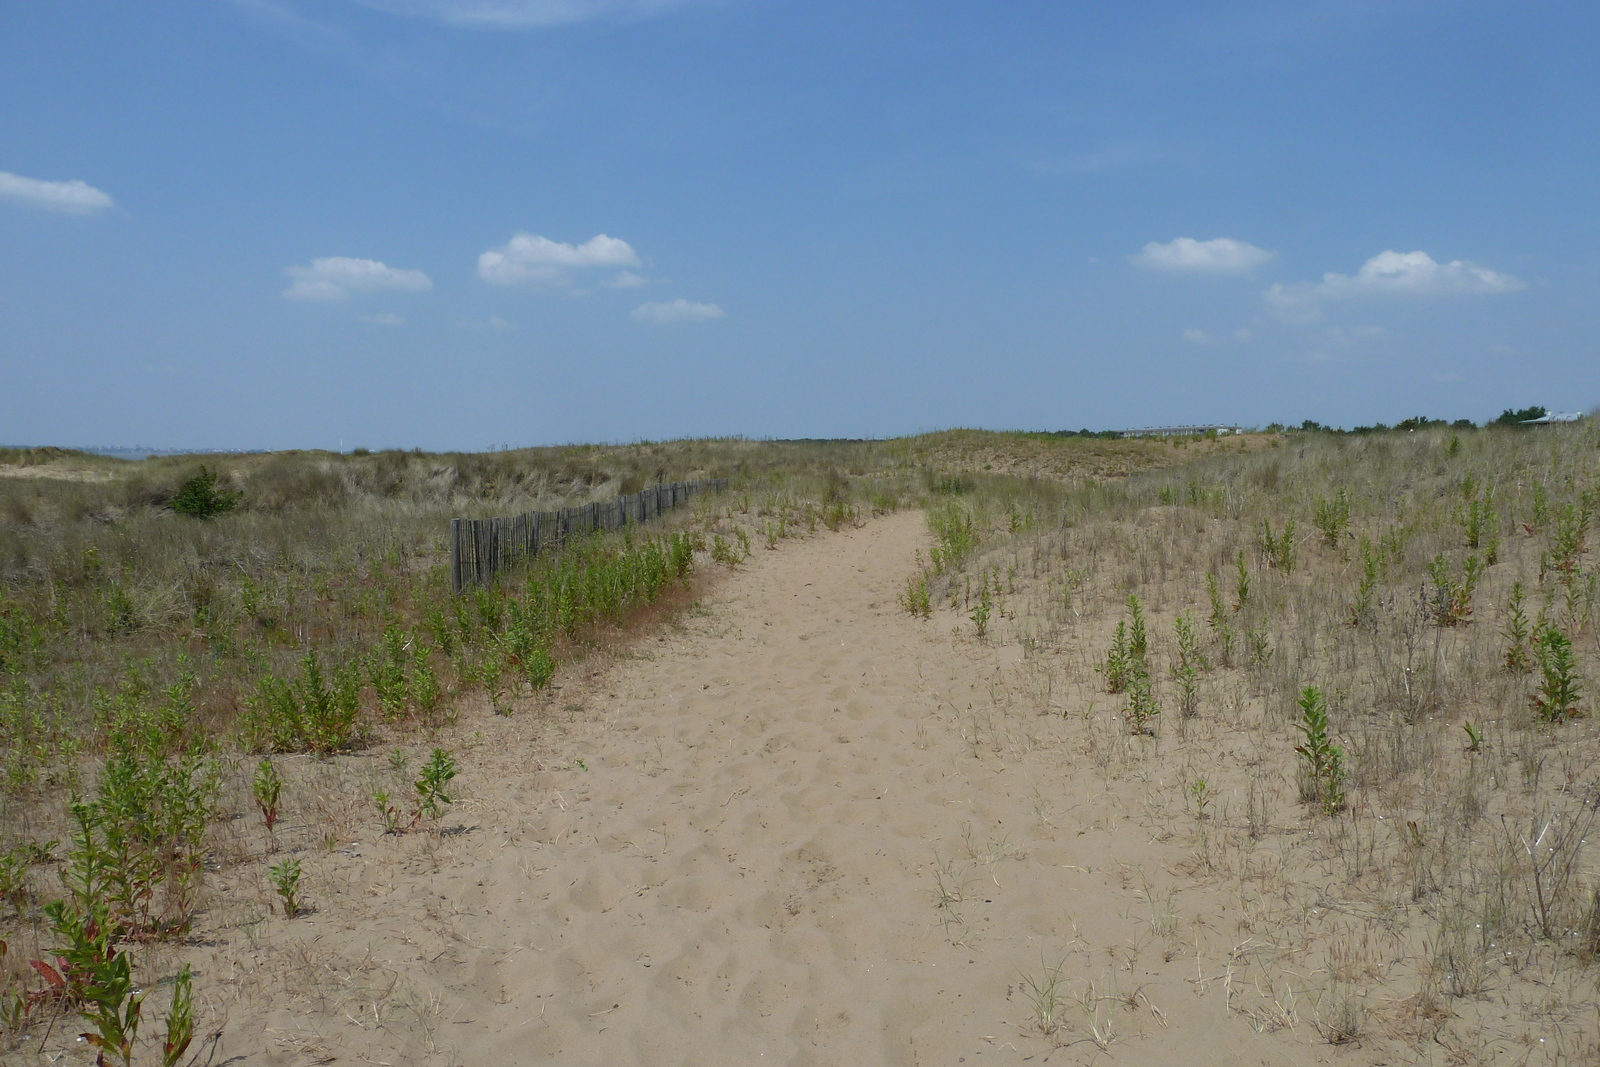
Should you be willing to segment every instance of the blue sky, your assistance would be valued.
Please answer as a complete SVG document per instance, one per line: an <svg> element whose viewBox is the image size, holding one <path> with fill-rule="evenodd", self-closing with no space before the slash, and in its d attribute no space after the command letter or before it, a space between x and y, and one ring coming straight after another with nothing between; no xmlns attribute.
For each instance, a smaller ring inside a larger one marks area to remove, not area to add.
<svg viewBox="0 0 1600 1067"><path fill-rule="evenodd" d="M1222 421L1390 422L1416 414L1487 419L1507 406L1587 407L1598 402L1600 8L1588 3L849 3L779 0L166 0L158 4L57 0L0 7L0 442L254 448L387 446L449 448L702 435L885 436L951 426L1047 429Z"/></svg>

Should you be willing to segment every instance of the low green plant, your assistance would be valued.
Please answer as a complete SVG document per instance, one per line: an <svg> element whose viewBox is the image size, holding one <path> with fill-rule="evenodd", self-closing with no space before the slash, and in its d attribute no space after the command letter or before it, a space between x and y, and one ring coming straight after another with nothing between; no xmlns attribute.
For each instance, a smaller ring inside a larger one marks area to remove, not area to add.
<svg viewBox="0 0 1600 1067"><path fill-rule="evenodd" d="M1442 627L1452 627L1466 622L1473 612L1472 601L1476 586L1483 571L1482 561L1475 555L1470 555L1462 562L1459 579L1455 576L1447 559L1442 555L1436 557L1428 567L1428 574L1433 585L1431 608L1435 623Z"/></svg>
<svg viewBox="0 0 1600 1067"><path fill-rule="evenodd" d="M1579 716L1582 684L1569 638L1552 624L1545 623L1534 637L1534 648L1541 677L1532 698L1532 703L1540 718L1547 722L1563 722Z"/></svg>
<svg viewBox="0 0 1600 1067"><path fill-rule="evenodd" d="M1149 676L1147 627L1140 602L1134 594L1127 599L1128 618L1117 623L1111 646L1105 658L1095 669L1105 678L1108 692L1113 694L1128 691L1137 676Z"/></svg>
<svg viewBox="0 0 1600 1067"><path fill-rule="evenodd" d="M1350 609L1350 621L1353 626L1360 627L1364 626L1371 627L1375 621L1373 614L1376 590L1383 568L1383 553L1375 547L1367 536L1363 535L1360 541L1362 571L1355 600Z"/></svg>
<svg viewBox="0 0 1600 1067"><path fill-rule="evenodd" d="M1162 713L1152 682L1147 671L1140 669L1130 676L1127 689L1128 701L1123 713L1131 732L1137 736L1154 732L1154 721Z"/></svg>
<svg viewBox="0 0 1600 1067"><path fill-rule="evenodd" d="M1240 549L1237 554L1236 561L1236 593L1234 607L1235 612L1243 610L1250 600L1251 590L1250 578L1246 562L1244 549Z"/></svg>
<svg viewBox="0 0 1600 1067"><path fill-rule="evenodd" d="M101 902L84 908L66 900L56 900L46 905L45 912L57 944L55 966L36 960L32 966L94 1029L79 1036L97 1051L96 1063L106 1065L108 1055L116 1057L126 1067L131 1067L133 1049L140 1025L144 995L133 986L130 954L119 950L117 943L125 932L112 920L107 905Z"/></svg>
<svg viewBox="0 0 1600 1067"><path fill-rule="evenodd" d="M1523 524L1525 532L1530 536L1547 526L1550 520L1550 510L1548 490L1542 482L1536 481L1532 486L1528 521Z"/></svg>
<svg viewBox="0 0 1600 1067"><path fill-rule="evenodd" d="M711 558L715 561L731 567L736 565L741 561L742 557L732 546L731 542L721 534L714 534L711 550Z"/></svg>
<svg viewBox="0 0 1600 1067"><path fill-rule="evenodd" d="M1126 602L1129 615L1128 648L1130 658L1138 668L1148 673L1148 639L1147 628L1140 601L1136 595L1130 594Z"/></svg>
<svg viewBox="0 0 1600 1067"><path fill-rule="evenodd" d="M917 574L907 577L905 588L900 598L900 604L903 610L915 617L927 618L931 616L931 594L928 573L919 570Z"/></svg>
<svg viewBox="0 0 1600 1067"><path fill-rule="evenodd" d="M400 832L402 825L402 816L397 806L393 805L393 798L387 790L381 789L373 793L371 798L379 814L383 824L385 834L395 834Z"/></svg>
<svg viewBox="0 0 1600 1067"><path fill-rule="evenodd" d="M1468 737L1467 752L1476 753L1482 751L1483 739L1482 731L1470 722L1463 722L1463 728Z"/></svg>
<svg viewBox="0 0 1600 1067"><path fill-rule="evenodd" d="M1286 519L1280 534L1274 535L1269 518L1263 518L1260 531L1257 536L1257 546L1270 568L1282 571L1286 575L1292 574L1297 564L1297 543L1295 539L1295 524L1293 518Z"/></svg>
<svg viewBox="0 0 1600 1067"><path fill-rule="evenodd" d="M1231 666L1235 644L1235 634L1229 620L1229 615L1215 573L1207 573L1207 588L1210 606L1210 612L1207 621L1216 642L1221 664L1226 667Z"/></svg>
<svg viewBox="0 0 1600 1067"><path fill-rule="evenodd" d="M1194 716L1198 710L1199 676L1211 667L1199 649L1199 638L1193 621L1186 615L1180 615L1175 621L1174 626L1177 649L1177 658L1170 669L1180 689L1180 713L1185 719Z"/></svg>
<svg viewBox="0 0 1600 1067"><path fill-rule="evenodd" d="M1294 749L1301 756L1306 776L1312 787L1313 796L1325 814L1333 816L1343 809L1345 802L1344 784L1345 778L1344 749L1330 740L1326 703L1319 689L1307 685L1301 693L1297 704L1303 716L1297 726L1303 737L1303 742Z"/></svg>
<svg viewBox="0 0 1600 1067"><path fill-rule="evenodd" d="M1482 551L1486 564L1492 565L1498 561L1499 541L1499 521L1493 500L1493 488L1484 491L1481 497L1474 493L1456 509L1455 520L1461 528L1468 548L1474 551Z"/></svg>
<svg viewBox="0 0 1600 1067"><path fill-rule="evenodd" d="M426 818L436 821L443 816L445 808L453 801L448 792L448 785L457 773L455 762L447 752L440 748L434 748L419 777L414 784L418 800L416 820Z"/></svg>
<svg viewBox="0 0 1600 1067"><path fill-rule="evenodd" d="M299 885L302 873L300 862L293 858L286 858L269 869L269 880L279 897L285 916L290 919L296 918L303 911L299 895Z"/></svg>
<svg viewBox="0 0 1600 1067"><path fill-rule="evenodd" d="M428 647L422 641L419 633L412 636L410 689L412 698L420 715L426 718L437 708L442 696L441 686L431 661Z"/></svg>
<svg viewBox="0 0 1600 1067"><path fill-rule="evenodd" d="M1106 656L1096 669L1104 677L1108 693L1117 694L1126 690L1130 669L1130 655L1126 621L1119 619L1114 632L1112 642Z"/></svg>
<svg viewBox="0 0 1600 1067"><path fill-rule="evenodd" d="M978 535L971 511L958 502L953 500L928 511L927 520L936 542L929 554L935 577L957 567L971 554L978 544Z"/></svg>
<svg viewBox="0 0 1600 1067"><path fill-rule="evenodd" d="M1587 500L1565 502L1557 512L1550 539L1550 547L1543 555L1541 562L1541 577L1552 570L1562 582L1569 582L1578 575L1581 557L1587 550L1586 541L1591 515Z"/></svg>
<svg viewBox="0 0 1600 1067"><path fill-rule="evenodd" d="M252 792L257 806L262 815L265 826L269 834L273 833L278 817L279 803L283 782L275 766L270 758L263 758L258 765L252 784Z"/></svg>
<svg viewBox="0 0 1600 1067"><path fill-rule="evenodd" d="M116 635L134 634L139 629L140 625L135 606L130 596L121 584L114 582L107 582L102 592L102 599L106 613L106 626L110 633Z"/></svg>
<svg viewBox="0 0 1600 1067"><path fill-rule="evenodd" d="M1054 1037L1062 1028L1062 1016L1067 1003L1063 993L1066 983L1064 975L1064 963L1053 966L1043 966L1041 976L1021 975L1021 985L1033 1014L1033 1025L1043 1037Z"/></svg>
<svg viewBox="0 0 1600 1067"><path fill-rule="evenodd" d="M367 675L377 697L380 709L386 721L394 721L404 716L409 703L409 689L406 673L409 657L404 636L398 627L390 626L385 629L378 646L366 659Z"/></svg>
<svg viewBox="0 0 1600 1067"><path fill-rule="evenodd" d="M993 607L988 574L984 574L982 581L979 596L971 611L970 616L977 637L981 639L987 635L989 621Z"/></svg>
<svg viewBox="0 0 1600 1067"><path fill-rule="evenodd" d="M176 1067L190 1046L194 1032L192 973L191 966L186 963L174 980L172 1001L166 1021L166 1036L163 1043L162 1067Z"/></svg>
<svg viewBox="0 0 1600 1067"><path fill-rule="evenodd" d="M1349 527L1351 503L1348 491L1341 485L1331 499L1317 498L1313 510L1314 523L1322 535L1324 543L1329 547L1339 547L1342 539Z"/></svg>
<svg viewBox="0 0 1600 1067"><path fill-rule="evenodd" d="M1524 590L1521 581L1513 583L1506 609L1506 620L1501 632L1507 643L1502 658L1503 669L1509 673L1527 673L1534 665L1533 651L1530 644L1530 629L1524 606Z"/></svg>
<svg viewBox="0 0 1600 1067"><path fill-rule="evenodd" d="M313 649L302 657L302 677L292 683L269 675L261 680L257 695L245 712L243 727L248 747L275 752L311 751L322 755L351 747L365 735L360 722L360 672L357 666L334 667L331 684L325 679L319 656Z"/></svg>
<svg viewBox="0 0 1600 1067"><path fill-rule="evenodd" d="M1264 671L1270 664L1274 651L1271 646L1269 636L1264 625L1246 629L1247 667L1256 671Z"/></svg>
<svg viewBox="0 0 1600 1067"><path fill-rule="evenodd" d="M104 903L117 927L142 936L168 936L186 931L203 872L205 833L215 806L218 783L214 765L194 753L169 761L137 746L137 735L117 737L102 773L96 797L91 801L76 801L68 807L75 825L63 878L80 913Z"/></svg>

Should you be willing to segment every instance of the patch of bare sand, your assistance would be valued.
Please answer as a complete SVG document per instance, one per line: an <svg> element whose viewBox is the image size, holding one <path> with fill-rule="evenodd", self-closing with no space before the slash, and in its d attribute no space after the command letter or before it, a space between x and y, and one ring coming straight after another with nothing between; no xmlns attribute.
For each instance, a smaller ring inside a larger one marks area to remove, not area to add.
<svg viewBox="0 0 1600 1067"><path fill-rule="evenodd" d="M642 643L635 656L511 719L480 715L459 726L460 788L450 836L380 836L360 794L389 773L380 755L328 785L326 849L307 855L307 894L319 911L294 922L270 915L264 889L252 915L216 916L219 942L194 954L209 1013L228 1017L221 1052L251 1063L930 1064L1097 1061L1202 1064L1320 1062L1337 1054L1301 1027L1273 1031L1228 1008L1233 984L1250 981L1245 948L1216 958L1200 941L1230 944L1227 900L1174 895L1170 874L1190 857L1137 819L1138 782L1112 793L1082 750L1060 743L1061 712L1042 696L1035 711L996 715L997 695L1016 679L1016 651L973 642L900 612L895 600L926 537L921 515L905 513L758 555L715 587L701 611ZM361 826L355 841L334 840L341 826ZM1186 946L1178 929L1214 932Z"/></svg>

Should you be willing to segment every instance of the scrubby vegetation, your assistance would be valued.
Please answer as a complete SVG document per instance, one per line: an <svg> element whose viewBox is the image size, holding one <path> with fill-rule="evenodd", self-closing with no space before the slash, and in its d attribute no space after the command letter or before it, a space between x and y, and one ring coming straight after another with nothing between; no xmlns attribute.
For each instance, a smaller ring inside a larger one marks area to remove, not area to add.
<svg viewBox="0 0 1600 1067"><path fill-rule="evenodd" d="M300 753L322 760L448 730L470 696L503 713L550 690L561 668L623 640L629 627L689 602L697 559L735 567L758 546L855 524L867 515L933 496L955 499L986 478L981 457L1002 454L1024 437L960 431L895 442L696 441L466 455L292 453L121 461L56 449L0 450L0 893L9 908L0 956L0 1037L15 1040L62 1014L83 1014L113 1060L133 1055L144 1013L139 973L175 956L140 945L168 945L185 935L206 887L217 820L257 811L259 838L233 861L259 865L285 921L308 913L299 858L280 855L280 815L296 786L273 759ZM634 491L648 483L698 477L732 477L733 489L651 525L571 544L460 598L449 595L444 559L447 520L566 506ZM379 825L396 833L438 823L450 802L451 756L437 748L418 779L371 797ZM1163 442L1094 443L1091 451L1072 441L1043 453L1057 479L1094 479L1172 462L1176 451ZM193 1037L188 971L176 983L160 982L172 1047L181 1053ZM29 961L55 959L53 980ZM952 542L946 567L964 550Z"/></svg>
<svg viewBox="0 0 1600 1067"><path fill-rule="evenodd" d="M6 907L0 1025L13 1039L57 1014L81 1014L112 1052L157 1044L138 1023L166 1012L171 1043L194 1041L190 980L160 948L185 935L207 893L219 820L233 814L276 922L302 920L321 897L280 841L297 776L394 745L387 772L355 801L384 840L442 839L454 800L455 757L437 741L469 700L495 713L554 704L563 673L693 600L696 581L791 539L854 526L877 512L921 506L931 539L899 595L902 610L981 649L1020 644L1031 719L1012 730L973 718L970 745L1020 758L1057 742L1100 772L1107 803L1193 845L1179 877L1240 902L1225 965L1240 983L1227 1006L1261 1029L1299 1027L1337 1043L1388 1040L1474 1063L1474 1043L1539 1012L1565 1026L1561 1050L1528 1052L1531 1063L1581 1057L1597 1045L1591 1007L1600 945L1600 877L1586 839L1600 815L1600 756L1592 693L1600 658L1600 575L1591 539L1600 503L1600 431L1590 422L1511 431L1417 421L1405 431L1128 441L955 431L890 442L687 442L467 456L301 454L121 462L52 450L5 453L0 488L0 896ZM569 545L462 597L449 596L443 558L447 519L584 503L662 479L726 476L734 485L655 525ZM1022 983L1038 997L1041 1034L1073 1040L1057 995L1071 976L1057 965ZM1170 886L1159 927L1166 953L1186 952ZM946 890L940 919L959 923ZM426 745L414 770L403 747Z"/></svg>
<svg viewBox="0 0 1600 1067"><path fill-rule="evenodd" d="M1582 1059L1600 1047L1592 1015L1600 940L1600 869L1586 839L1600 816L1600 746L1590 688L1600 666L1600 572L1590 540L1600 502L1600 428L1589 422L1513 432L1425 423L1405 433L1296 434L1276 448L1028 498L963 498L962 510L929 513L939 552L959 543L953 565L927 571L930 600L968 610L968 591L1001 576L1006 606L985 622L986 640L1021 643L1037 704L1061 717L1059 744L1083 747L1120 800L1112 811L1141 805L1152 834L1174 833L1171 813L1191 812L1192 863L1177 875L1193 884L1217 884L1242 906L1229 973L1248 975L1258 993L1230 998L1230 1007L1266 1029L1309 1023L1333 1043L1390 1039L1467 1064L1515 1046L1534 1063ZM1040 729L973 722L971 730L1014 758L1048 743ZM1561 1032L1559 1047L1516 1044L1534 1015Z"/></svg>

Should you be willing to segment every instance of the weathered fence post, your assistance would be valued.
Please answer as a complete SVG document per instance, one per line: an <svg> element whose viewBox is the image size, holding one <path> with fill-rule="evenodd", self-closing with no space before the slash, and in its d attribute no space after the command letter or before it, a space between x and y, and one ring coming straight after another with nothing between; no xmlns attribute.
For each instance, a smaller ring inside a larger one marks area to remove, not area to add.
<svg viewBox="0 0 1600 1067"><path fill-rule="evenodd" d="M660 483L607 502L593 502L576 507L483 519L451 519L449 539L449 566L451 590L459 595L470 585L481 584L514 563L568 543L574 535L616 530L636 523L641 524L683 504L699 491L727 489L729 479L697 479L689 481Z"/></svg>

